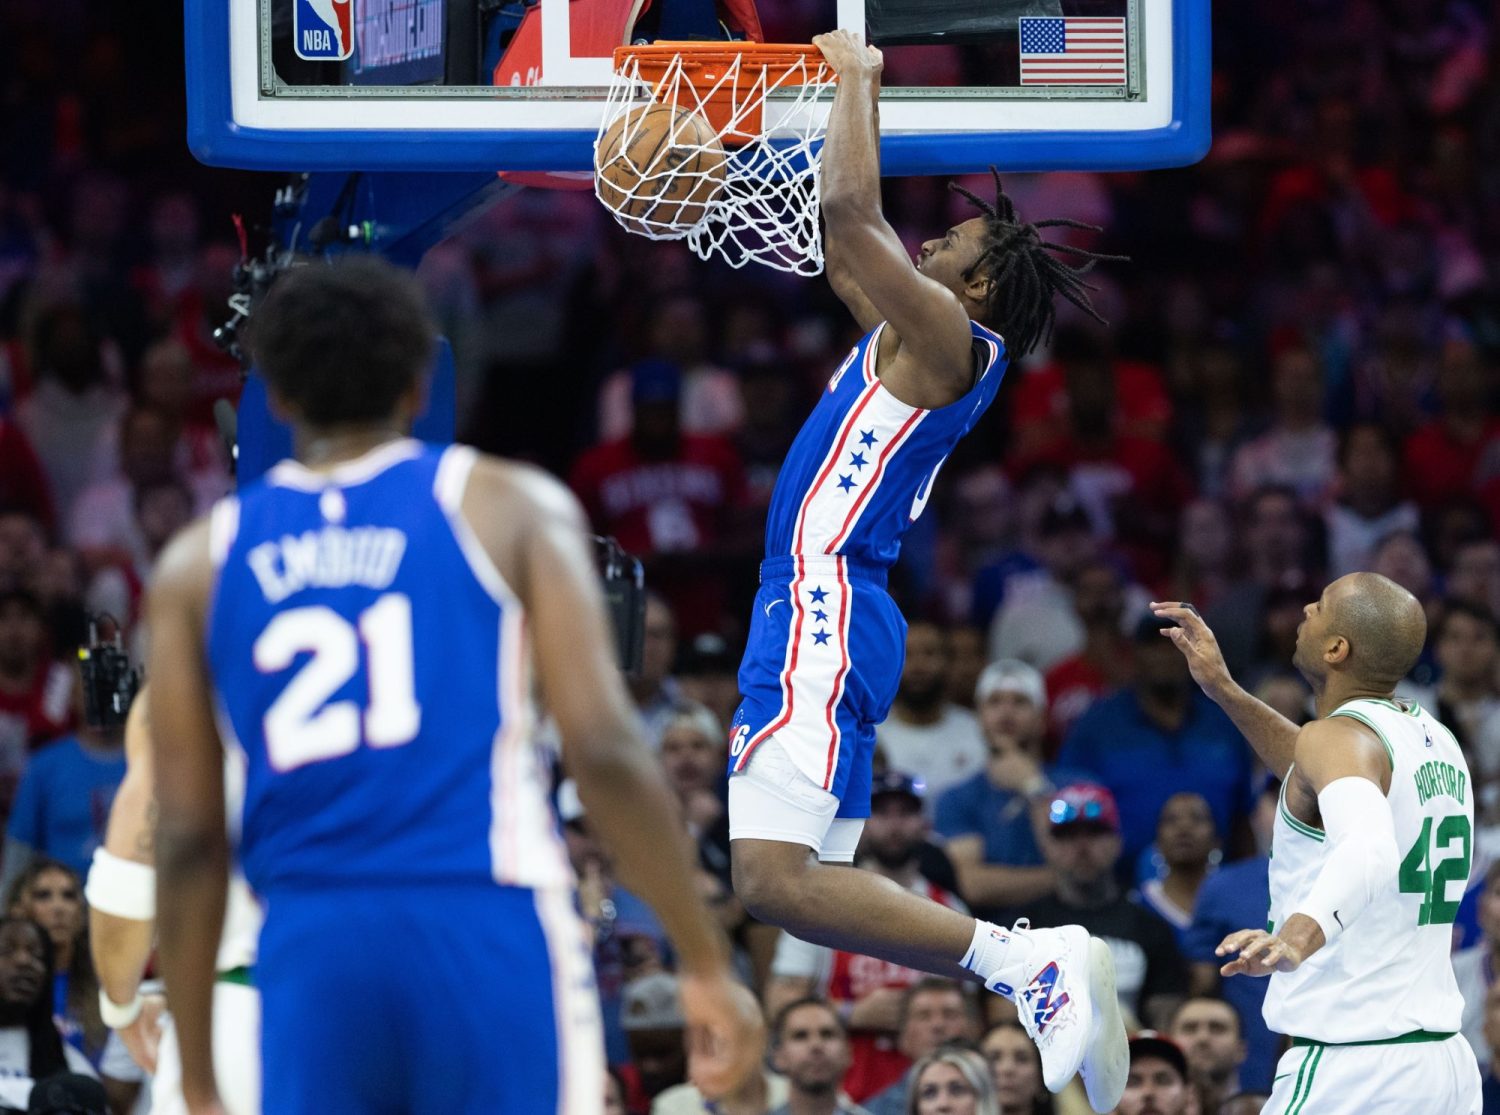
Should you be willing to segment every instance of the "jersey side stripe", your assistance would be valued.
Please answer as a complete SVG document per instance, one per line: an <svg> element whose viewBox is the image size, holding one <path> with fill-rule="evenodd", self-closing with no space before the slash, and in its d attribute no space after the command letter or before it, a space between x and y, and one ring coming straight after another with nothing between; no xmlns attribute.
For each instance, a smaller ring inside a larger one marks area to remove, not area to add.
<svg viewBox="0 0 1500 1115"><path fill-rule="evenodd" d="M817 496L833 471L854 430L860 415L874 398L880 387L877 381L863 389L860 398L843 421L837 434L832 440L830 449L816 478L801 502L793 538L792 553L802 553L804 544L804 534L811 509Z"/></svg>
<svg viewBox="0 0 1500 1115"><path fill-rule="evenodd" d="M838 559L836 563L836 578L840 586L840 614L838 628L841 662L825 711L830 735L830 741L823 785L825 790L830 787L837 764L837 758L841 743L841 733L835 713L843 694L845 682L851 663L848 643L851 592L844 559Z"/></svg>

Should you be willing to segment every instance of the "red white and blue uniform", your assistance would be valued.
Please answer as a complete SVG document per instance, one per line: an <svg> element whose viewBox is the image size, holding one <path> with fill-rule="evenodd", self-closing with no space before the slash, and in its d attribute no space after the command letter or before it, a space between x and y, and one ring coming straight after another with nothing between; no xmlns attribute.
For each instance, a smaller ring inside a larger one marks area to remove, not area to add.
<svg viewBox="0 0 1500 1115"><path fill-rule="evenodd" d="M875 728L888 714L903 669L906 623L886 590L887 573L898 557L902 538L923 511L943 462L993 401L1008 362L1002 338L983 326L971 321L976 375L971 390L952 404L930 411L897 400L876 375L876 356L884 322L864 337L841 364L788 452L776 482L768 517L765 559L738 681L742 698L731 735L730 772L743 770L759 746L773 735L807 778L840 799L839 818L867 818Z"/></svg>
<svg viewBox="0 0 1500 1115"><path fill-rule="evenodd" d="M214 509L211 536L216 575L206 642L225 739L245 756L243 807L231 818L245 875L267 908L254 978L263 999L264 1110L278 1115L484 1112L499 1115L574 1115L598 1109L603 1067L597 999L585 935L573 908L573 878L549 800L548 771L536 740L526 611L459 512L475 451L401 439L324 473L286 461Z"/></svg>

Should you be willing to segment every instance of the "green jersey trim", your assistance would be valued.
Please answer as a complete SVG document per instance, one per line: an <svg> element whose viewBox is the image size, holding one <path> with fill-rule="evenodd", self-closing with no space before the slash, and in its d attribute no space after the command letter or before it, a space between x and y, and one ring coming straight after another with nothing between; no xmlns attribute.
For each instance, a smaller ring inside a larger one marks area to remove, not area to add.
<svg viewBox="0 0 1500 1115"><path fill-rule="evenodd" d="M1321 843L1327 838L1325 833L1306 824L1292 815L1287 807L1285 797L1287 784L1290 780L1291 770L1289 767L1287 777L1283 782L1280 791L1278 807L1280 814L1286 823L1295 831Z"/></svg>
<svg viewBox="0 0 1500 1115"><path fill-rule="evenodd" d="M1397 1037L1348 1042L1325 1042L1297 1037L1291 1039L1293 1047L1310 1047L1314 1048L1333 1047L1337 1048L1431 1043L1442 1042L1458 1035L1454 1032L1414 1031Z"/></svg>
<svg viewBox="0 0 1500 1115"><path fill-rule="evenodd" d="M1378 737L1385 748L1393 771L1396 764L1393 746L1379 726L1368 716L1345 705L1329 714L1329 718L1338 717L1352 718L1370 728Z"/></svg>

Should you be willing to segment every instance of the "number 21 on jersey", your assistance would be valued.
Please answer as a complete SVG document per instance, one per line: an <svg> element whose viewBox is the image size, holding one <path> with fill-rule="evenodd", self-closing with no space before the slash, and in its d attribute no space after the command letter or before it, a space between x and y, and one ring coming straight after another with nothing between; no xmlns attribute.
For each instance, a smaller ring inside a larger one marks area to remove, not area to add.
<svg viewBox="0 0 1500 1115"><path fill-rule="evenodd" d="M264 714L263 730L270 766L281 772L354 753L362 742L374 748L391 748L412 742L421 727L421 709L415 697L411 601L404 593L385 593L359 615L356 625L325 605L305 606L281 612L266 626L252 647L256 668L267 675L287 669L299 655L310 655ZM368 702L362 709L354 700L331 701L332 696L356 676L363 664L368 684Z"/></svg>

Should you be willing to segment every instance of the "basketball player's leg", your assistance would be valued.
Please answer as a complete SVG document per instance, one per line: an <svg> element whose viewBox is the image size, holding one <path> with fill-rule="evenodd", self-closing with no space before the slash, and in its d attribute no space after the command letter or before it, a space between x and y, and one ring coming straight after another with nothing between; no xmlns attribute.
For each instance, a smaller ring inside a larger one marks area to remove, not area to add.
<svg viewBox="0 0 1500 1115"><path fill-rule="evenodd" d="M1265 1115L1481 1115L1483 1106L1480 1073L1471 1049L1461 1035L1420 1035L1412 1039L1365 1045L1295 1045L1278 1060L1272 1095L1262 1110Z"/></svg>
<svg viewBox="0 0 1500 1115"><path fill-rule="evenodd" d="M836 818L841 803L835 795L811 783L774 736L762 743L743 770L731 777L729 793L732 868L735 893L753 916L813 943L860 952L909 967L957 978L979 975L961 964L975 936L977 920L921 897L876 874L850 869L861 826L856 818Z"/></svg>

